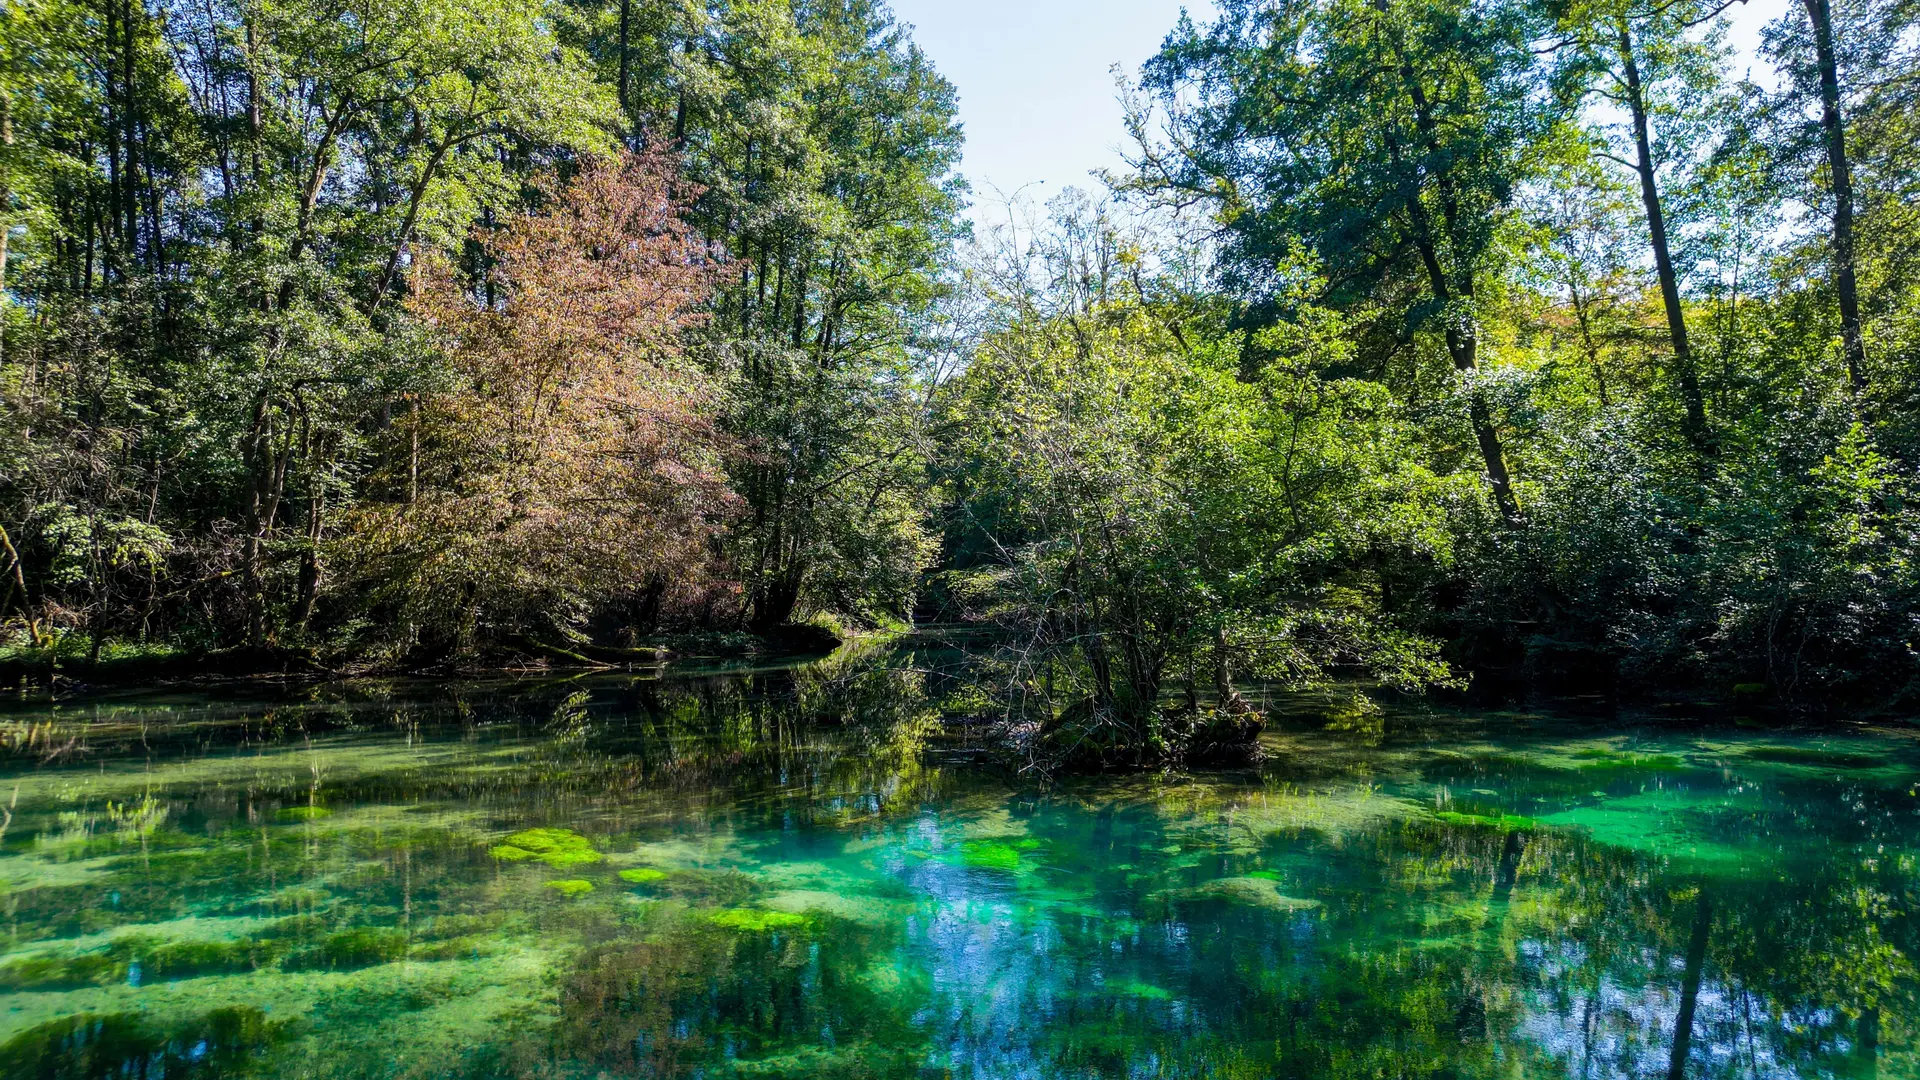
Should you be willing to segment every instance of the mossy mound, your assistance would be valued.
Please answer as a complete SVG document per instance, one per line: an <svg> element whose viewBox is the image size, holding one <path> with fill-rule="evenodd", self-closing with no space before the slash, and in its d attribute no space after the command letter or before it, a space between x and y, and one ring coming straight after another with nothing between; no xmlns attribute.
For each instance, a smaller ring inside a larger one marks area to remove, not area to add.
<svg viewBox="0 0 1920 1080"><path fill-rule="evenodd" d="M592 882L582 879L563 879L561 880L550 880L544 883L546 887L553 889L568 897L580 896L593 891L594 887Z"/></svg>
<svg viewBox="0 0 1920 1080"><path fill-rule="evenodd" d="M981 838L964 841L959 848L961 864L972 868L1008 871L1016 871L1021 867L1023 854L1037 850L1042 842L1031 838L1013 839L999 839Z"/></svg>
<svg viewBox="0 0 1920 1080"><path fill-rule="evenodd" d="M275 815L277 819L286 822L303 822L321 819L332 816L333 811L327 808L318 806L291 806L281 808Z"/></svg>
<svg viewBox="0 0 1920 1080"><path fill-rule="evenodd" d="M489 853L493 858L506 862L539 861L557 869L596 864L604 860L605 856L594 849L588 839L568 829L536 828L514 834L501 844L490 849Z"/></svg>
<svg viewBox="0 0 1920 1080"><path fill-rule="evenodd" d="M648 885L666 880L669 876L667 872L656 868L645 867L622 870L617 876L622 880L633 884Z"/></svg>
<svg viewBox="0 0 1920 1080"><path fill-rule="evenodd" d="M730 908L709 912L706 916L708 921L723 928L744 932L763 932L804 927L811 921L807 916L788 912L751 908Z"/></svg>

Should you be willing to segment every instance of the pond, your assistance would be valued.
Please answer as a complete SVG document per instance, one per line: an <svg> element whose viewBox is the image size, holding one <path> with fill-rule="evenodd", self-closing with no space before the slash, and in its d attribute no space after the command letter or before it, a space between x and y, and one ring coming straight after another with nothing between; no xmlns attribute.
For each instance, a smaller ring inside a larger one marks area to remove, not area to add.
<svg viewBox="0 0 1920 1080"><path fill-rule="evenodd" d="M1352 731L1297 706L1268 738L1269 761L1246 770L1039 781L987 766L943 738L926 662L908 649L770 670L451 684L376 683L131 695L0 707L0 883L6 936L0 962L0 1076L11 1078L702 1077L1920 1077L1914 961L1920 952L1920 743L1909 729L1804 732L1766 727L1404 709Z"/></svg>

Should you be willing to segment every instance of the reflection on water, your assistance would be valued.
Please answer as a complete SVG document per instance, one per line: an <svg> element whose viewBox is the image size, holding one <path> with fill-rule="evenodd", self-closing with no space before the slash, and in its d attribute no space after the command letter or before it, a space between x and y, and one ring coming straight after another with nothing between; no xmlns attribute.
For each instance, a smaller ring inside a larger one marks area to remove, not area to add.
<svg viewBox="0 0 1920 1080"><path fill-rule="evenodd" d="M882 652L797 670L665 679L443 686L353 684L267 702L205 696L142 697L61 709L20 704L0 716L0 1077L206 1077L1920 1077L1915 1041L1920 742L1899 731L1817 737L1745 728L1658 730L1529 717L1398 716L1382 738L1291 724L1260 772L1076 780L1037 791L941 748L923 658Z"/></svg>

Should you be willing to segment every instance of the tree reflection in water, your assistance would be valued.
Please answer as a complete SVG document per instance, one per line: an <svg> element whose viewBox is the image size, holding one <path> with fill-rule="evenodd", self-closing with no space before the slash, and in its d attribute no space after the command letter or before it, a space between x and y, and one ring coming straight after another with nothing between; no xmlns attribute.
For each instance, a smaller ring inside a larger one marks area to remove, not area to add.
<svg viewBox="0 0 1920 1080"><path fill-rule="evenodd" d="M270 702L208 696L139 697L80 709L18 705L2 720L10 811L0 847L9 940L0 962L0 1075L11 1077L722 1077L1895 1077L1916 1075L1914 893L1920 753L1902 732L1820 738L1745 730L1672 732L1539 719L1407 716L1364 739L1293 722L1260 772L1069 779L1041 791L945 752L936 656L884 649L795 669L534 683L314 687Z"/></svg>

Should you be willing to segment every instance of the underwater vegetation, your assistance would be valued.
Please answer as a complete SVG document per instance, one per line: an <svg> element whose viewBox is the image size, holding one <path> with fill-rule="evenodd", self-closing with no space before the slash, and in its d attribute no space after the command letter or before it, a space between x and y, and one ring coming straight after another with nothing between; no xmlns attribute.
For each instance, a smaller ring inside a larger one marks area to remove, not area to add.
<svg viewBox="0 0 1920 1080"><path fill-rule="evenodd" d="M505 862L536 860L561 870L577 866L597 864L606 857L596 850L588 839L567 829L537 828L515 833L504 842L488 850L493 858Z"/></svg>
<svg viewBox="0 0 1920 1080"><path fill-rule="evenodd" d="M0 1077L582 1079L603 1076L811 1078L1021 1075L1043 1080L1218 1077L1454 1080L1667 1074L1684 1001L1694 1002L1683 1055L1690 1077L1919 1076L1915 957L1920 954L1920 747L1902 732L1802 741L1777 731L1611 732L1537 722L1523 738L1459 726L1279 731L1259 772L1076 778L1042 791L905 752L893 719L812 727L769 685L731 677L542 696L544 715L517 697L386 705L393 729L368 721L367 703L316 703L311 721L248 722L233 754L204 736L232 721L210 704L200 740L69 763L10 762L0 872L9 935L0 951ZM621 709L624 724L577 724Z"/></svg>

